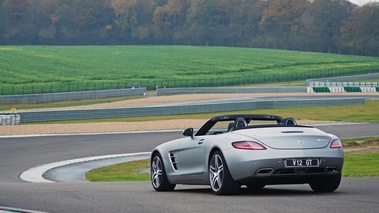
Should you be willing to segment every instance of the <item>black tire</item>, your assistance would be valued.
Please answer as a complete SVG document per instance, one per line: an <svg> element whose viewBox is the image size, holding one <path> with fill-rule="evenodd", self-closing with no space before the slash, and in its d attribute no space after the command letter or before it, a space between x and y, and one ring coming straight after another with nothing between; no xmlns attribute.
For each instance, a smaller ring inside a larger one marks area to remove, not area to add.
<svg viewBox="0 0 379 213"><path fill-rule="evenodd" d="M209 175L210 185L213 192L217 195L230 195L238 193L239 189L240 189L240 185L238 182L234 181L229 171L228 167L222 154L220 151L215 151L212 155L209 161L209 165L208 167L209 171Z"/></svg>
<svg viewBox="0 0 379 213"><path fill-rule="evenodd" d="M339 186L341 181L341 174L337 174L339 175L328 176L323 178L318 178L320 179L310 182L309 184L311 188L314 192L332 192L336 190Z"/></svg>
<svg viewBox="0 0 379 213"><path fill-rule="evenodd" d="M151 168L151 181L153 188L157 191L173 191L176 185L169 182L167 176L163 162L161 155L159 153L155 153L153 157L150 164Z"/></svg>

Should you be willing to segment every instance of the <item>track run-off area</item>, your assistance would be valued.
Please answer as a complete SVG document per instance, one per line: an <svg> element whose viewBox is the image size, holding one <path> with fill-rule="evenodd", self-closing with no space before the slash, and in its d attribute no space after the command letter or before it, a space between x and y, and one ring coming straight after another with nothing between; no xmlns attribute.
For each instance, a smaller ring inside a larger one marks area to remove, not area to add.
<svg viewBox="0 0 379 213"><path fill-rule="evenodd" d="M49 180L49 174L46 178L46 171L59 167L63 169L67 165L76 164L70 160L92 161L103 157L107 159L112 158L138 156L146 157L155 146L169 140L182 137L181 131L142 131L140 132L98 133L90 134L29 135L9 137L0 137L0 212L7 207L17 208L14 212L67 212L355 212L376 212L379 205L378 195L379 187L379 178L343 178L339 189L332 193L323 194L313 193L308 185L269 186L257 191L252 191L242 187L240 194L235 196L215 196L207 186L178 186L174 192L154 192L150 182L129 182L95 183L88 182L83 179L79 181L61 179ZM334 124L317 125L318 128L342 138L373 136L379 136L379 124L360 123ZM43 170L40 175L46 182L32 183L24 181L19 177L31 168L43 167L45 164L52 166ZM58 161L66 164L53 166ZM62 173L72 173L69 169ZM32 209L27 211L23 209Z"/></svg>

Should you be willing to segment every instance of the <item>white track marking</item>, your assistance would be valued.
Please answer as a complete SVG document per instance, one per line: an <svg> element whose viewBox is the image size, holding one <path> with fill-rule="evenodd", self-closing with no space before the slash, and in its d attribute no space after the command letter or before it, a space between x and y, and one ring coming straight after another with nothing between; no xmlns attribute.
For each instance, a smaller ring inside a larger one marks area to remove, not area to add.
<svg viewBox="0 0 379 213"><path fill-rule="evenodd" d="M49 170L59 167L65 166L77 163L81 163L90 161L99 160L100 160L123 157L128 157L140 155L147 155L151 153L149 152L139 152L141 153L120 154L110 155L98 156L83 158L69 160L46 164L34 167L27 170L23 172L20 176L21 179L27 182L38 183L56 183L53 181L48 180L43 177L43 174Z"/></svg>

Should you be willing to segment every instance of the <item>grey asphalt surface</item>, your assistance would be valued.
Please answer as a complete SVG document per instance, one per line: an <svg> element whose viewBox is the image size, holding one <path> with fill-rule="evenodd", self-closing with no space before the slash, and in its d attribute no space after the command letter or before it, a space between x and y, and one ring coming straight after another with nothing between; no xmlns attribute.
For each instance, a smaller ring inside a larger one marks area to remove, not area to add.
<svg viewBox="0 0 379 213"><path fill-rule="evenodd" d="M261 190L253 191L243 188L240 194L235 196L214 196L208 187L190 186L178 186L174 192L154 192L149 182L119 183L89 183L27 184L0 184L1 190L1 198L0 203L23 208L53 212L85 212L203 212L259 212L263 213L282 212L342 212L346 213L369 212L377 212L379 203L378 198L378 186L379 182L377 178L344 178L339 189L335 193L323 194L314 194L307 185L269 186Z"/></svg>
<svg viewBox="0 0 379 213"><path fill-rule="evenodd" d="M43 164L59 161L93 156L151 151L157 145L171 139L181 137L181 132L168 132L164 133L146 133L95 135L50 136L38 137L10 138L0 138L0 206L5 206L49 212L355 212L377 212L379 205L379 178L343 178L340 188L336 192L327 194L314 194L308 185L269 186L261 190L253 191L243 188L238 196L216 196L212 194L208 186L178 186L174 192L160 193L154 191L149 182L97 183L82 182L78 183L26 183L19 179L19 175L26 169ZM350 124L348 125L329 125L317 126L319 128L343 138L379 135L379 124Z"/></svg>

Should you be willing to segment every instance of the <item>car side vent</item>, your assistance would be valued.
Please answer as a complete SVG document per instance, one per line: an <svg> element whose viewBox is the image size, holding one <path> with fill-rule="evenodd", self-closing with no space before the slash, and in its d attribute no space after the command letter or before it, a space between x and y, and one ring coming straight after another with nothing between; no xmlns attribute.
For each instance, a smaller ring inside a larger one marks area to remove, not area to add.
<svg viewBox="0 0 379 213"><path fill-rule="evenodd" d="M173 153L169 153L169 157L171 165L174 171L177 171L178 167L178 156Z"/></svg>

